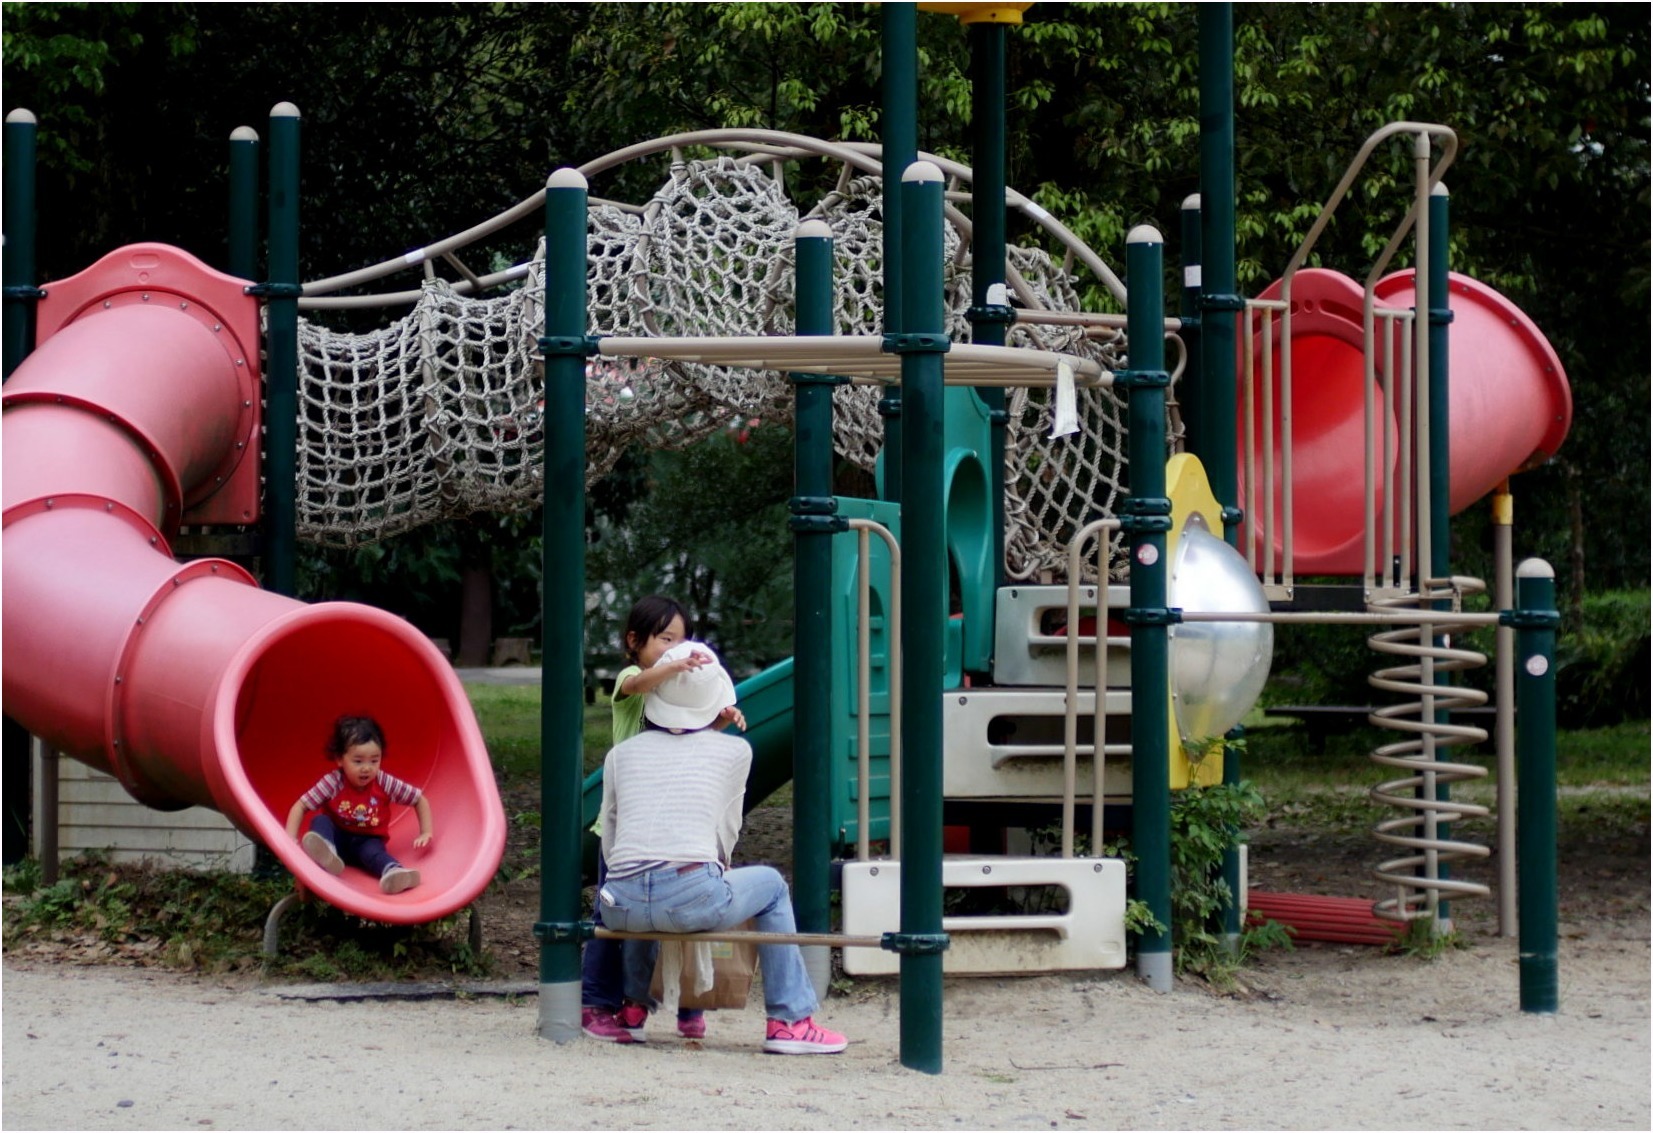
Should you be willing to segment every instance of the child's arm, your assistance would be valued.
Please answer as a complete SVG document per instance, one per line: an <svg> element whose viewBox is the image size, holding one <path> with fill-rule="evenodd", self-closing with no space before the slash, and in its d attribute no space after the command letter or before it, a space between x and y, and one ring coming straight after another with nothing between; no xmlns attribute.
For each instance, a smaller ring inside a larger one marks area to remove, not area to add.
<svg viewBox="0 0 1653 1133"><path fill-rule="evenodd" d="M670 677L678 673L694 670L710 662L709 655L696 651L670 662L658 662L653 666L639 671L626 678L616 690L619 694L630 697L644 695Z"/></svg>
<svg viewBox="0 0 1653 1133"><path fill-rule="evenodd" d="M420 825L420 832L413 842L414 848L423 848L431 842L433 835L432 811L426 796L422 793L413 806Z"/></svg>
<svg viewBox="0 0 1653 1133"><path fill-rule="evenodd" d="M299 836L299 830L306 810L302 798L295 802L289 812L286 822L286 831L289 837L297 840Z"/></svg>

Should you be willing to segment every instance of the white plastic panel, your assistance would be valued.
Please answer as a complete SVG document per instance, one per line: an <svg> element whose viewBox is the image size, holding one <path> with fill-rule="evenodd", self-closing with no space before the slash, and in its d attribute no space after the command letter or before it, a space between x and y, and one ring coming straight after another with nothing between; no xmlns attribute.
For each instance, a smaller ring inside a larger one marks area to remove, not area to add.
<svg viewBox="0 0 1653 1133"><path fill-rule="evenodd" d="M1125 929L1126 880L1124 863L1117 859L1029 857L956 856L943 860L943 886L949 888L1024 886L1060 886L1068 892L1068 911L1063 914L944 917L942 927L950 935L950 947L943 955L943 971L950 974L1013 974L1038 971L1119 969L1126 964ZM842 875L843 931L857 936L899 931L901 863L889 861L845 862ZM888 950L857 947L843 949L844 970L851 975L891 975L899 972L899 955Z"/></svg>
<svg viewBox="0 0 1653 1133"><path fill-rule="evenodd" d="M1000 685L1066 688L1066 635L1042 632L1048 611L1065 620L1068 589L1064 586L1017 586L998 589L995 606L994 682ZM1130 686L1130 637L1110 636L1105 681L1111 688ZM1094 636L1080 636L1078 682L1081 687L1095 687ZM1129 587L1123 583L1109 586L1109 610L1118 611L1129 605ZM1088 585L1080 590L1081 609L1095 610L1097 588Z"/></svg>
<svg viewBox="0 0 1653 1133"><path fill-rule="evenodd" d="M943 790L946 799L1027 799L1060 800L1063 792L1063 753L1065 689L958 689L943 694L944 761ZM1128 799L1131 793L1129 732L1132 695L1124 689L1106 692L1108 718L1104 792L1110 799ZM1081 800L1090 796L1092 774L1092 744L1088 741L1095 707L1095 693L1084 689L1077 694L1082 740L1076 747L1076 791Z"/></svg>

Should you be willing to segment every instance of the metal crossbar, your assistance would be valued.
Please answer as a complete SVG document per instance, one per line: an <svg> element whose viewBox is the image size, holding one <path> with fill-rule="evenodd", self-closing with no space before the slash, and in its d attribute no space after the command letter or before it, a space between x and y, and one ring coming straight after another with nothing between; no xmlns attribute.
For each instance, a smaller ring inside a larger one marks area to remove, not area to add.
<svg viewBox="0 0 1653 1133"><path fill-rule="evenodd" d="M771 944L792 944L802 946L853 947L883 948L883 936L855 935L839 933L775 933L746 930L725 930L694 933L627 932L596 926L593 931L596 939L672 941L686 942L699 941L722 941L762 945Z"/></svg>

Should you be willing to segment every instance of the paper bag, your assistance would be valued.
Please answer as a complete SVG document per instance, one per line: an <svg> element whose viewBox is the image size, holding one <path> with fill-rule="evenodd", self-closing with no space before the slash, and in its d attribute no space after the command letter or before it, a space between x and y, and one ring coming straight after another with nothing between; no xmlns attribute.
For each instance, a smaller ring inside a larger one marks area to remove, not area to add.
<svg viewBox="0 0 1653 1133"><path fill-rule="evenodd" d="M685 965L679 987L679 1009L741 1009L745 1007L757 965L757 944L745 942L709 941L713 963L713 985L706 993L694 994L691 970ZM650 990L651 996L657 1001L663 1001L661 964L657 961ZM750 920L735 927L741 931L752 931L754 927Z"/></svg>

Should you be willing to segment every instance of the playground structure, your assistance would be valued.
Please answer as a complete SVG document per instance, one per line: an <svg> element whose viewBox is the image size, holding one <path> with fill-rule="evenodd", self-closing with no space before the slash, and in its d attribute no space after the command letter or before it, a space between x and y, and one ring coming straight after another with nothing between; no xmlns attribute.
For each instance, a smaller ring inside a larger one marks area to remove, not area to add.
<svg viewBox="0 0 1653 1133"><path fill-rule="evenodd" d="M1559 361L1507 302L1459 276L1451 354L1431 297L1444 293L1444 196L1436 190L1454 144L1443 128L1406 123L1394 131L1421 148L1415 205L1366 286L1294 263L1277 287L1250 303L1240 335L1216 239L1206 236L1206 319L1166 320L1153 289L1126 289L1103 261L1002 185L1002 170L943 164L888 133L881 149L742 130L669 139L563 172L489 231L544 208L544 255L495 278L470 274L455 254L479 229L364 271L298 286L295 246L297 112L279 107L271 123L271 171L292 216L272 219L265 458L274 516L265 567L279 590L294 530L320 542L375 538L443 513L546 503L545 774L541 1034L571 1038L577 1011L580 837L591 817L593 784L577 790L583 691L583 490L631 439L686 443L735 411L794 418L797 437L798 657L740 687L757 755L748 805L795 779L795 893L801 932L827 932L830 857L843 854L844 932L882 939L890 953L845 952L846 968L872 972L899 955L906 1064L937 1071L943 950L958 970L1124 965L1122 863L1075 855L1075 812L1087 804L1099 846L1106 802L1130 802L1141 890L1164 905L1168 790L1233 772L1232 753L1190 765L1183 746L1222 737L1252 705L1278 621L1347 619L1384 630L1374 647L1416 659L1377 678L1408 698L1389 719L1412 738L1373 756L1405 773L1378 791L1405 814L1379 833L1406 851L1381 869L1396 919L1438 918L1444 896L1471 892L1437 867L1464 848L1444 827L1475 812L1438 789L1459 772L1438 750L1485 735L1436 716L1465 697L1436 678L1462 659L1436 636L1500 616L1462 614L1437 524L1561 442L1570 409ZM255 590L230 563L171 565L166 533L193 509L223 509L192 522L245 523L261 506L243 454L256 432L256 306L243 285L159 246L138 246L45 291L38 350L6 385L6 710L55 746L113 772L145 802L213 805L279 854L303 885L350 912L403 923L446 914L474 899L498 865L499 801L461 689L429 643L394 619L342 603L308 607ZM277 816L311 779L318 724L355 704L392 700L397 771L462 804L483 838L426 870L425 903L397 905L323 874L283 838ZM1062 855L942 859L941 821L947 803L1059 805ZM1201 419L1235 422L1227 443L1167 466L1167 390L1182 373L1162 353L1197 331L1202 338ZM655 201L635 209L586 200L586 176L647 153L717 145L742 156L679 164ZM941 916L941 891L973 884L1065 887L1066 914L968 925ZM1036 250L1005 249L998 195L1025 209L1128 306L1124 318L1080 312L1069 269ZM381 336L334 336L297 318L299 308L411 300L415 312ZM842 164L841 190L806 219L786 202L773 168L816 155ZM1298 574L1361 575L1358 613L1302 609ZM717 209L741 218L737 255L690 260L682 236ZM835 500L829 492L832 451L880 469L884 500ZM418 291L348 300L325 297L420 263L428 279ZM107 379L112 342L155 341L144 381ZM1144 227L1131 234L1127 279L1159 279L1160 235ZM1139 972L1167 987L1171 942L1161 933L1138 946ZM714 260L747 266L738 304L705 287ZM111 454L94 475L53 464L68 429L80 450ZM1380 272L1413 228L1419 276ZM1451 367L1451 410L1432 417L1429 378ZM859 265L893 231L880 293ZM902 55L903 5L890 5L890 58ZM1449 438L1474 458L1430 468ZM1002 51L1004 24L985 22L971 34ZM521 280L529 284L495 300L467 293ZM85 588L120 600L75 612ZM444 258L467 279L451 286L434 277ZM90 581L87 563L139 582ZM172 387L181 373L203 392L185 401ZM184 421L216 435L172 438ZM322 662L369 652L373 666Z"/></svg>

